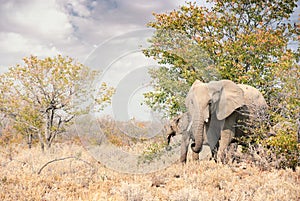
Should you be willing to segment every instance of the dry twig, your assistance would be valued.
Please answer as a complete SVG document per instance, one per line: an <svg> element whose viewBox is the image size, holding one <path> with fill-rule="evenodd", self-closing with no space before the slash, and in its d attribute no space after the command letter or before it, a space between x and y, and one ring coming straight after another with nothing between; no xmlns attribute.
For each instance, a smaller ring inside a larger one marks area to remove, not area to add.
<svg viewBox="0 0 300 201"><path fill-rule="evenodd" d="M37 173L38 174L40 174L45 167L54 162L59 161L70 159L75 159L79 161L81 161L90 166L90 168L91 166L93 170L93 174L95 173L95 169L93 165L86 161L74 156L70 156L68 157L60 158L49 161L41 167Z"/></svg>

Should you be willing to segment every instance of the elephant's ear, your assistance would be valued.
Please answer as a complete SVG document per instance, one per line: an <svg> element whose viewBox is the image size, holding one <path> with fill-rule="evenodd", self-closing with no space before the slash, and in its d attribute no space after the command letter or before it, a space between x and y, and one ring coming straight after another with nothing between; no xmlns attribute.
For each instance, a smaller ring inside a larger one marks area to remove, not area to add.
<svg viewBox="0 0 300 201"><path fill-rule="evenodd" d="M216 115L218 120L222 120L229 116L232 112L238 108L243 106L244 104L244 95L243 91L238 85L233 82L229 80L221 80L222 86L220 93L220 98L216 108Z"/></svg>
<svg viewBox="0 0 300 201"><path fill-rule="evenodd" d="M175 131L179 130L178 129L178 126L180 121L182 117L182 115L179 115L173 119L171 125L172 129Z"/></svg>

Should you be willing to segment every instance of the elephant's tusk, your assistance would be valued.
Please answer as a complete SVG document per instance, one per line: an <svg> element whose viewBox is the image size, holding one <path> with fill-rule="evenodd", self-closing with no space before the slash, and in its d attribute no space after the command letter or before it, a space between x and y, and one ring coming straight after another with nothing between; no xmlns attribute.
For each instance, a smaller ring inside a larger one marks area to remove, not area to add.
<svg viewBox="0 0 300 201"><path fill-rule="evenodd" d="M189 132L191 128L193 121L191 121L188 126L187 131Z"/></svg>

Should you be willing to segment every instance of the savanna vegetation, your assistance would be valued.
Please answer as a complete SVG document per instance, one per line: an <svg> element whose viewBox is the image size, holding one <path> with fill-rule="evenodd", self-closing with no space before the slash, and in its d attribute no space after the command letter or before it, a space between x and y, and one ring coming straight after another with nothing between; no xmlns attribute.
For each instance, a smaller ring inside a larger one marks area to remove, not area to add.
<svg viewBox="0 0 300 201"><path fill-rule="evenodd" d="M114 171L102 165L89 154L80 144L74 142L70 143L55 143L50 149L50 151L41 152L39 147L34 147L30 149L26 146L19 145L14 147L13 160L11 160L3 153L0 154L0 200L43 200L47 201L58 200L94 200L135 201L168 200L172 201L193 200L284 200L299 200L300 191L299 186L300 184L299 169L295 172L290 169L286 170L279 170L263 171L254 166L246 165L240 166L219 164L212 161L190 162L184 166L181 164L174 164L167 168L153 173L132 175L134 174L126 174ZM135 150L140 152L143 150L138 148Z"/></svg>
<svg viewBox="0 0 300 201"><path fill-rule="evenodd" d="M100 112L111 100L114 89L103 83L98 84L98 88L93 87L100 72L92 70L71 58L60 55L41 59L35 56L25 57L23 63L12 67L6 72L0 75L0 109L1 117L0 148L0 200L299 200L300 190L299 164L300 158L299 130L300 126L300 99L299 81L300 77L299 54L300 25L290 23L289 18L298 2L294 0L259 1L251 0L210 0L211 8L200 7L197 3L188 3L171 12L154 14L155 19L147 25L156 30L150 41L150 47L144 50L144 54L155 59L161 64L160 68L149 70L155 91L145 94L147 104L153 109L164 113L168 119L185 111L184 100L190 86L197 79L206 82L213 80L229 79L237 83L248 84L257 88L262 92L269 106L268 112L244 128L253 134L240 140L242 147L235 144L229 147L224 165L211 161L192 162L190 154L187 165L175 164L158 172L141 175L135 175L119 173L109 169L94 158L84 149L74 129L74 118L88 113L94 110ZM118 122L107 117L98 121L104 134L111 143L129 152L141 153L142 161L150 162L159 159L160 151L165 148L166 139L159 137L148 140L142 137L148 122ZM121 127L126 127L126 132L132 132L131 138L123 133ZM99 139L88 138L94 144L101 143ZM86 97L90 97L94 103L85 102Z"/></svg>

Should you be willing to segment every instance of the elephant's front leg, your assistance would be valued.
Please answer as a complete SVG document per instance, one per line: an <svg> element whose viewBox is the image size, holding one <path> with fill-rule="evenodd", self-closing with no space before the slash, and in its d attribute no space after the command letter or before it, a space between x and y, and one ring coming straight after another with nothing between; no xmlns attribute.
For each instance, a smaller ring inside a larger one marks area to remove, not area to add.
<svg viewBox="0 0 300 201"><path fill-rule="evenodd" d="M217 153L217 161L219 162L223 162L225 158L225 156L226 150L233 138L234 134L231 129L226 129L221 132L221 139L219 141L219 149Z"/></svg>
<svg viewBox="0 0 300 201"><path fill-rule="evenodd" d="M188 149L190 138L191 137L189 137L187 132L183 132L182 136L181 149L181 153L180 162L185 163L186 163L187 157Z"/></svg>
<svg viewBox="0 0 300 201"><path fill-rule="evenodd" d="M219 149L217 155L217 161L220 162L224 161L225 153L226 150L235 135L235 126L234 128L236 121L236 114L234 113L227 117L226 119L222 131L221 129L221 134L219 142Z"/></svg>

